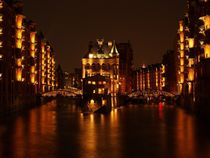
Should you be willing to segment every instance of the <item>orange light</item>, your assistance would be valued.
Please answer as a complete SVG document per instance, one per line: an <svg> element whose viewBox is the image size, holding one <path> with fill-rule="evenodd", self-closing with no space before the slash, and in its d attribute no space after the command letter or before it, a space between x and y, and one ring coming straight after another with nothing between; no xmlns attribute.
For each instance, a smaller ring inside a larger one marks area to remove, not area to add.
<svg viewBox="0 0 210 158"><path fill-rule="evenodd" d="M23 16L21 15L17 15L16 18L16 27L20 29L22 28L23 18Z"/></svg>
<svg viewBox="0 0 210 158"><path fill-rule="evenodd" d="M16 38L21 39L22 37L22 30L21 29L17 29L16 32Z"/></svg>
<svg viewBox="0 0 210 158"><path fill-rule="evenodd" d="M31 83L33 83L34 85L35 81L35 74L32 74L30 75L31 79Z"/></svg>
<svg viewBox="0 0 210 158"><path fill-rule="evenodd" d="M23 69L19 68L17 69L16 70L16 80L18 81L22 81L22 70Z"/></svg>
<svg viewBox="0 0 210 158"><path fill-rule="evenodd" d="M18 67L21 67L22 65L22 59L17 59L16 62Z"/></svg>
<svg viewBox="0 0 210 158"><path fill-rule="evenodd" d="M205 58L210 58L210 44L207 44L205 45L204 46Z"/></svg>
<svg viewBox="0 0 210 158"><path fill-rule="evenodd" d="M22 47L22 40L20 39L16 39L16 48L21 49Z"/></svg>
<svg viewBox="0 0 210 158"><path fill-rule="evenodd" d="M36 32L32 32L31 31L30 36L31 43L35 43Z"/></svg>
<svg viewBox="0 0 210 158"><path fill-rule="evenodd" d="M191 69L189 69L188 76L188 80L190 81L194 81L194 71L191 67Z"/></svg>

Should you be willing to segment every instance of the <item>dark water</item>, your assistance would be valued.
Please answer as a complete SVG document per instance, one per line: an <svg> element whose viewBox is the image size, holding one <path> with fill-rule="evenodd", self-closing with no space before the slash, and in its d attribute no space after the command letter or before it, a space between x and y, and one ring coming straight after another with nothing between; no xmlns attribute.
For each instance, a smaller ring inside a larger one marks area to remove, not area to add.
<svg viewBox="0 0 210 158"><path fill-rule="evenodd" d="M210 134L209 125L202 123L193 116L178 108L171 106L145 105L145 106L132 105L113 110L110 114L106 115L99 114L83 116L80 111L76 106L69 104L64 104L56 105L56 102L52 102L45 105L13 117L7 118L1 121L0 126L0 157L3 158L52 158L62 157L83 158L94 158L149 157L153 158L158 157L162 158L166 157L185 158L210 158Z"/></svg>

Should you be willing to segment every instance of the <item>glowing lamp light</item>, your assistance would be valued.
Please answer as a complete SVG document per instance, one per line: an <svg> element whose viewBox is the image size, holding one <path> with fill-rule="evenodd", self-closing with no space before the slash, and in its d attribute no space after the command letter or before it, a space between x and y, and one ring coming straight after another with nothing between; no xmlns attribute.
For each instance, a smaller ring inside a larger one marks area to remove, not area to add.
<svg viewBox="0 0 210 158"><path fill-rule="evenodd" d="M90 104L94 104L95 102L92 98L90 101Z"/></svg>
<svg viewBox="0 0 210 158"><path fill-rule="evenodd" d="M89 54L89 58L93 58L93 54Z"/></svg>

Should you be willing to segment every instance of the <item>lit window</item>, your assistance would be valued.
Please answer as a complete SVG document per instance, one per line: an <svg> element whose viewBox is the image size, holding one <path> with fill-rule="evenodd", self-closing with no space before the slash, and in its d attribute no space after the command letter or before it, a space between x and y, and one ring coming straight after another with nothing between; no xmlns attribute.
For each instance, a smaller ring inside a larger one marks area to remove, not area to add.
<svg viewBox="0 0 210 158"><path fill-rule="evenodd" d="M91 81L88 81L88 84L91 84Z"/></svg>
<svg viewBox="0 0 210 158"><path fill-rule="evenodd" d="M0 28L0 35L4 34L3 33L3 28Z"/></svg>
<svg viewBox="0 0 210 158"><path fill-rule="evenodd" d="M3 46L3 42L1 40L0 42L0 48L4 47Z"/></svg>
<svg viewBox="0 0 210 158"><path fill-rule="evenodd" d="M91 83L94 85L96 85L96 82L94 81Z"/></svg>
<svg viewBox="0 0 210 158"><path fill-rule="evenodd" d="M3 7L3 2L0 2L0 9L4 8Z"/></svg>
<svg viewBox="0 0 210 158"><path fill-rule="evenodd" d="M0 16L0 22L4 21L3 20L3 16L1 14Z"/></svg>
<svg viewBox="0 0 210 158"><path fill-rule="evenodd" d="M1 72L0 74L0 78L2 78L3 74Z"/></svg>
<svg viewBox="0 0 210 158"><path fill-rule="evenodd" d="M1 53L0 55L0 60L4 59L3 58L3 55Z"/></svg>

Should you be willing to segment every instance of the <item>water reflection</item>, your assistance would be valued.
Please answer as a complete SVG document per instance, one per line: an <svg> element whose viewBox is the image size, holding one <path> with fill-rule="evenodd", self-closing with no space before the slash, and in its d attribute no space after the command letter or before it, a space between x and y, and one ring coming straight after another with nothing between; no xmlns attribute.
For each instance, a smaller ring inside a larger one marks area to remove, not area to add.
<svg viewBox="0 0 210 158"><path fill-rule="evenodd" d="M111 113L106 115L100 114L82 115L80 109L72 103L64 103L53 101L45 105L13 117L2 119L0 123L0 157L22 158L25 157L35 158L40 157L48 158L65 157L77 157L82 158L86 157L90 158L123 157L190 157L194 158L199 157L210 157L210 137L208 125L202 123L189 114L180 109L170 106L162 104L156 105L146 105L142 106L136 105L131 105L112 110Z"/></svg>

